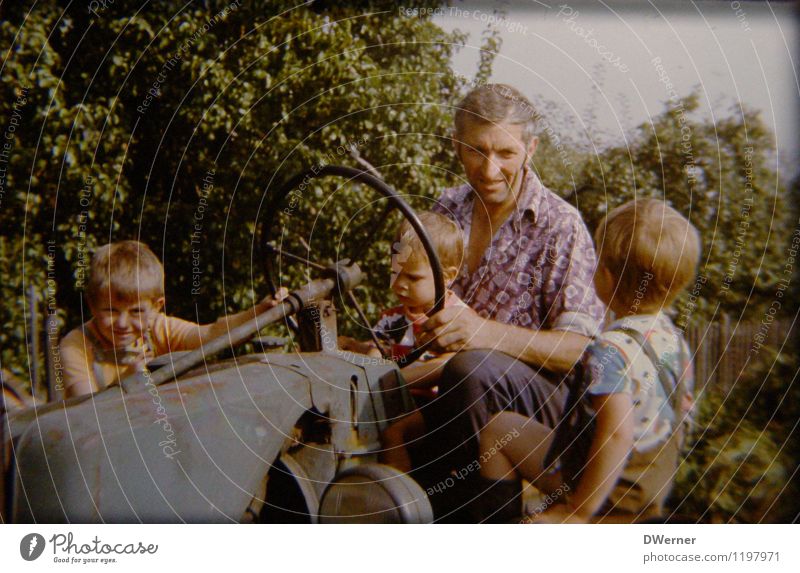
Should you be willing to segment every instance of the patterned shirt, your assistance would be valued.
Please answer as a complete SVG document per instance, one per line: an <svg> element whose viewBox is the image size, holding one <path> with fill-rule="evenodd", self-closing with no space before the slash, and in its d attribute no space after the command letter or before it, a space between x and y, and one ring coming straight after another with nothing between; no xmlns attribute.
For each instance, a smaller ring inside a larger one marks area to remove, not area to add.
<svg viewBox="0 0 800 573"><path fill-rule="evenodd" d="M495 233L475 272L470 273L464 264L452 289L482 317L531 329L564 330L588 336L596 335L605 310L594 290L593 277L596 261L593 243L577 210L546 188L532 171L526 169L516 208ZM456 221L464 232L465 244L469 244L469 239L475 195L470 185L445 190L434 209Z"/></svg>
<svg viewBox="0 0 800 573"><path fill-rule="evenodd" d="M653 348L661 364L676 375L683 376L684 391L692 394L694 382L688 346L685 340L664 313L630 316L613 322L597 340L588 347L584 358L587 372L591 379L587 392L592 395L605 395L617 393L627 393L631 395L634 409L634 450L646 451L665 442L675 424L676 416L657 374L655 366L646 355L639 344L623 332L613 330L618 327L623 326L640 331Z"/></svg>

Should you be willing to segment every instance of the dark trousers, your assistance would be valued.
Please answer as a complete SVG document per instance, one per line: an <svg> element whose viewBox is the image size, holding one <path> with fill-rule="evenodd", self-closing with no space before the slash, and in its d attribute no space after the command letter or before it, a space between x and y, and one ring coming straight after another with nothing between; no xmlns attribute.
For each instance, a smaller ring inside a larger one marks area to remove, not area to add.
<svg viewBox="0 0 800 573"><path fill-rule="evenodd" d="M420 477L431 493L431 485L437 486L435 495L431 495L431 501L438 513L454 514L465 505L465 496L478 497L473 486L480 482L478 469L480 465L479 433L493 415L503 411L512 411L534 419L548 427L554 428L560 419L568 390L558 377L547 371L533 368L501 352L490 350L471 350L458 353L446 365L439 383L439 393L435 400L421 408L428 429L423 450L420 454L421 470Z"/></svg>

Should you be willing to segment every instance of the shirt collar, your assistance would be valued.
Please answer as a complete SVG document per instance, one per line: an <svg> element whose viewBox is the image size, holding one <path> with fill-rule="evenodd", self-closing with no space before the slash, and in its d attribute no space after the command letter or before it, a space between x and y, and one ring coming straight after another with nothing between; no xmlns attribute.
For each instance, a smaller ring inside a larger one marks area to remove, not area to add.
<svg viewBox="0 0 800 573"><path fill-rule="evenodd" d="M542 207L542 202L544 194L544 189L539 179L536 175L530 168L526 166L523 173L523 180L521 186L516 208L512 214L512 224L517 227L521 218L526 214L530 216L534 224L538 221L538 217Z"/></svg>
<svg viewBox="0 0 800 573"><path fill-rule="evenodd" d="M660 325L664 326L669 324L669 318L660 310L655 313L651 314L631 315L616 319L604 330L611 331L621 327L631 328L643 332L647 332L655 328Z"/></svg>
<svg viewBox="0 0 800 573"><path fill-rule="evenodd" d="M516 207L509 218L516 229L519 221L524 214L529 214L535 224L538 220L538 216L541 210L544 196L544 188L541 182L535 173L528 166L524 166L523 179ZM464 213L471 216L474 203L476 192L468 183L465 187L466 193L466 200L463 204L466 208Z"/></svg>

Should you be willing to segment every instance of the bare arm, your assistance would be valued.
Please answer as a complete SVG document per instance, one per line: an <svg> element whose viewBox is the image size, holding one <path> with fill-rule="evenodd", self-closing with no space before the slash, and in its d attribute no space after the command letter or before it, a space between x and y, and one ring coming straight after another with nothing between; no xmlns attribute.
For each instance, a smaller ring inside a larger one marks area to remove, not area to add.
<svg viewBox="0 0 800 573"><path fill-rule="evenodd" d="M68 358L66 359L62 358L62 364L64 364L63 374L64 382L64 394L65 398L70 398L95 392L94 374L91 371L91 366L87 366L84 360L83 366L80 361L74 363Z"/></svg>
<svg viewBox="0 0 800 573"><path fill-rule="evenodd" d="M268 296L263 299L251 309L244 310L234 314L223 316L213 323L198 326L199 342L197 346L202 345L217 337L222 335L239 326L251 320L260 314L276 306L287 293L286 289L283 287L276 297Z"/></svg>
<svg viewBox="0 0 800 573"><path fill-rule="evenodd" d="M536 366L540 366L557 373L568 372L578 360L590 339L577 333L558 330L542 330L536 331L481 318L474 310L464 306L453 306L442 311L427 321L423 326L422 343L435 338L434 348L444 351L453 352L470 349L495 349L515 357L526 363Z"/></svg>
<svg viewBox="0 0 800 573"><path fill-rule="evenodd" d="M597 411L597 423L588 462L574 496L570 501L570 509L582 520L587 520L599 510L611 492L625 467L626 459L633 446L633 406L630 394L620 393L592 397L593 405Z"/></svg>
<svg viewBox="0 0 800 573"><path fill-rule="evenodd" d="M354 338L348 336L340 335L337 339L338 346L341 350L346 351L354 352L370 356L376 358L381 358L382 354L373 341L360 341Z"/></svg>

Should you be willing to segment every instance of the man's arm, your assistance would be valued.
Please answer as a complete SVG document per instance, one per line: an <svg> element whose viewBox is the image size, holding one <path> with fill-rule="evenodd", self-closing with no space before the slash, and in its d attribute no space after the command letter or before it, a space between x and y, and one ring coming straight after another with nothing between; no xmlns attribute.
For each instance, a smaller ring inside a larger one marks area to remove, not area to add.
<svg viewBox="0 0 800 573"><path fill-rule="evenodd" d="M559 330L541 330L537 331L482 318L471 308L459 305L444 309L428 320L423 326L422 344L434 338L433 349L445 352L454 352L471 349L492 349L501 351L531 365L540 366L557 373L568 372L579 359L590 339L577 333Z"/></svg>

